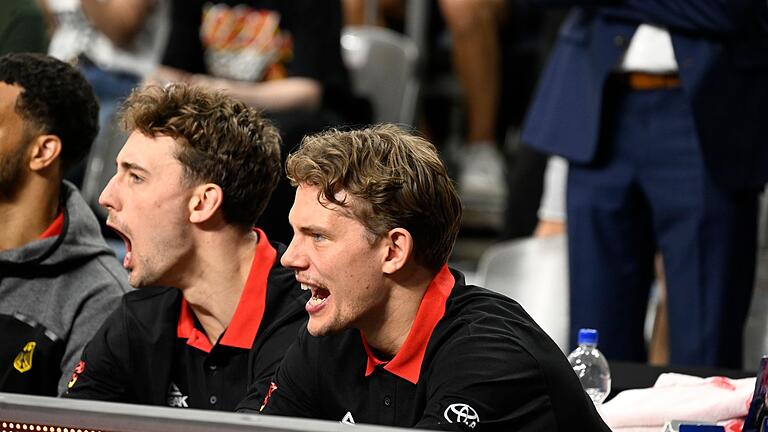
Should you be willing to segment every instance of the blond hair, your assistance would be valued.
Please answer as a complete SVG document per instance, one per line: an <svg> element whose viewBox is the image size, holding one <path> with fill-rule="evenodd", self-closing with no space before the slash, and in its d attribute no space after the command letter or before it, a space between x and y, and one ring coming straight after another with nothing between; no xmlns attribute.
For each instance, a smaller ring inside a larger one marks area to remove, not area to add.
<svg viewBox="0 0 768 432"><path fill-rule="evenodd" d="M404 131L396 126L384 124L360 130L347 131L331 130L304 138L298 149L287 158L286 172L293 185L307 184L319 187L323 198L329 202L350 210L354 218L364 226L374 240L380 238L393 228L400 227L408 230L414 239L414 257L418 263L435 271L447 262L458 234L462 212L459 197L434 146L426 140ZM361 204L352 206L346 199L339 200L335 194L342 190Z"/></svg>

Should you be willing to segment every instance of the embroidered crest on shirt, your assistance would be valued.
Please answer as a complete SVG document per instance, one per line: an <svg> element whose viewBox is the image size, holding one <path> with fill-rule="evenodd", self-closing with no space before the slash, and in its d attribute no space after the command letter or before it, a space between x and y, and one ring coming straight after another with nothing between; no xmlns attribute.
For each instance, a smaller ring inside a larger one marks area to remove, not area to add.
<svg viewBox="0 0 768 432"><path fill-rule="evenodd" d="M84 361L80 360L78 364L77 364L69 381L67 386L70 390L71 389L77 381L79 377L79 375L83 373L86 369L86 365Z"/></svg>
<svg viewBox="0 0 768 432"><path fill-rule="evenodd" d="M344 416L340 423L345 424L350 424L354 425L356 423L355 422L351 413L351 412L348 411Z"/></svg>
<svg viewBox="0 0 768 432"><path fill-rule="evenodd" d="M15 369L21 373L24 373L28 371L32 368L32 362L34 351L36 346L36 342L30 340L24 347L16 356L13 364Z"/></svg>
<svg viewBox="0 0 768 432"><path fill-rule="evenodd" d="M273 393L278 387L276 383L272 382L271 381L268 391L262 404L259 411L263 411Z"/></svg>
<svg viewBox="0 0 768 432"><path fill-rule="evenodd" d="M473 430L480 421L478 414L471 406L463 403L455 403L450 405L445 409L444 414L445 419L450 423L463 423Z"/></svg>
<svg viewBox="0 0 768 432"><path fill-rule="evenodd" d="M188 408L187 400L188 396L182 394L179 388L173 383L171 383L168 390L167 401L168 406L173 407L184 408Z"/></svg>

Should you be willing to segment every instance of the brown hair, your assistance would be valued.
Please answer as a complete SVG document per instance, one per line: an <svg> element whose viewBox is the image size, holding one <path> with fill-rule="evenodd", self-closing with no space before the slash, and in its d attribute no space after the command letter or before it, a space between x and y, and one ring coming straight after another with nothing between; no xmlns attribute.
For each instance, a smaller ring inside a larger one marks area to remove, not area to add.
<svg viewBox="0 0 768 432"><path fill-rule="evenodd" d="M348 131L332 130L304 138L298 150L288 157L286 168L288 177L294 185L307 184L319 187L323 199L350 210L354 218L365 227L375 241L397 226L408 230L414 238L414 255L417 262L435 271L447 262L459 230L462 210L458 195L434 146L423 138L410 134L393 125L384 124L360 130ZM351 205L346 199L339 200L335 194L342 190L356 199Z"/></svg>
<svg viewBox="0 0 768 432"><path fill-rule="evenodd" d="M225 220L248 228L252 227L265 208L280 176L280 137L277 129L256 110L222 93L183 84L172 84L164 87L152 86L134 90L123 105L122 118L126 131L137 130L147 136L170 136L178 142L176 156L184 168L185 180L191 184L207 182L215 183L222 188L224 196L222 210Z"/></svg>

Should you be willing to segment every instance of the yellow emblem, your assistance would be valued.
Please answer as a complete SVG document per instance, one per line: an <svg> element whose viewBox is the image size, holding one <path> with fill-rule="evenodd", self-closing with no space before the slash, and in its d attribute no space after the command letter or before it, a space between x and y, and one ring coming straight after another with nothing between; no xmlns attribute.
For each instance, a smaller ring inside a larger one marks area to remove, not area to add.
<svg viewBox="0 0 768 432"><path fill-rule="evenodd" d="M29 371L32 367L32 361L34 350L36 346L36 342L30 340L24 347L22 351L18 353L15 359L13 364L15 369L22 373Z"/></svg>

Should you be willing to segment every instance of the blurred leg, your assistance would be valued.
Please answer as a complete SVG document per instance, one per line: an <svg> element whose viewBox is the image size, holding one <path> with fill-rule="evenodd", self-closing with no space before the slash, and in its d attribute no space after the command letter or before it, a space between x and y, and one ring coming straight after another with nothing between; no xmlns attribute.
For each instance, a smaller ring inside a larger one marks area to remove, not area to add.
<svg viewBox="0 0 768 432"><path fill-rule="evenodd" d="M365 24L365 8L366 0L343 0L342 4L344 16L344 21L345 25L357 26Z"/></svg>
<svg viewBox="0 0 768 432"><path fill-rule="evenodd" d="M650 197L655 217L654 227L663 257L668 296L670 351L670 364L741 368L743 330L753 287L756 244L757 190L728 190L715 183L703 160L687 98L681 88L648 95L647 116L644 126L650 135L646 148L649 155L642 169L643 187Z"/></svg>
<svg viewBox="0 0 768 432"><path fill-rule="evenodd" d="M600 334L599 348L609 360L646 362L646 351L644 337L644 325L649 291L653 276L653 258L655 245L653 241L649 207L634 184L629 170L625 170L620 162L597 168L590 168L574 164L569 166L567 198L567 225L569 249L571 344L575 346L575 337L579 328L596 328Z"/></svg>
<svg viewBox="0 0 768 432"><path fill-rule="evenodd" d="M500 71L498 31L505 11L505 2L501 0L439 0L440 8L452 37L454 70L464 92L467 116L467 139L469 143L494 141L499 91Z"/></svg>
<svg viewBox="0 0 768 432"><path fill-rule="evenodd" d="M595 327L600 333L600 348L609 360L645 362L647 358L644 335L644 326L650 288L654 275L654 255L657 247L654 237L651 207L646 196L638 184L638 166L642 163L647 146L643 124L637 113L637 100L622 89L609 88L602 122L603 126L596 158L591 164L570 163L567 184L567 226L569 245L569 264L571 287L571 335L573 343L579 327Z"/></svg>
<svg viewBox="0 0 768 432"><path fill-rule="evenodd" d="M386 26L387 19L403 20L404 8L403 0L342 0L342 4L344 17L344 25L373 25ZM368 22L367 9L369 2L374 2L377 8L375 22Z"/></svg>
<svg viewBox="0 0 768 432"><path fill-rule="evenodd" d="M463 90L467 129L466 140L459 162L458 188L466 208L470 210L501 215L506 197L505 166L504 157L497 148L495 139L500 87L500 63L499 28L505 9L504 0L440 0L439 5L452 38L454 72Z"/></svg>

